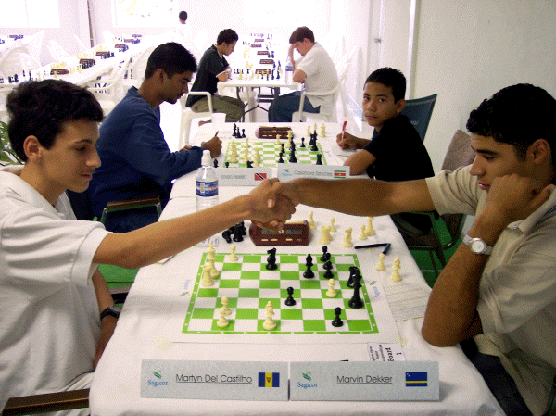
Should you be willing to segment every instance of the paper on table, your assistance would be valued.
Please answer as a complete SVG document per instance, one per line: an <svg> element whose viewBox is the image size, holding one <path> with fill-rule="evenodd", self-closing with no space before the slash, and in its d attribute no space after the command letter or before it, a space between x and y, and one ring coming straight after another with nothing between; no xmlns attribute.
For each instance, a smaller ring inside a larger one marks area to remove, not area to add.
<svg viewBox="0 0 556 416"><path fill-rule="evenodd" d="M428 290L422 286L414 284L401 284L397 285L384 287L388 303L390 307L395 320L405 320L425 317L424 315L430 293L430 289Z"/></svg>
<svg viewBox="0 0 556 416"><path fill-rule="evenodd" d="M403 353L401 345L397 344L370 343L369 343L368 344L368 350L371 361L405 361L405 357Z"/></svg>

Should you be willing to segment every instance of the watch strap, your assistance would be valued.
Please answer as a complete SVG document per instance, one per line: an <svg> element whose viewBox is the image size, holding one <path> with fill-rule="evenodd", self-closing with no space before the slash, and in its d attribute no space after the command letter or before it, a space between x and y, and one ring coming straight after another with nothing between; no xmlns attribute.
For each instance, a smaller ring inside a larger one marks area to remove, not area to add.
<svg viewBox="0 0 556 416"><path fill-rule="evenodd" d="M112 306L110 306L103 310L100 314L100 320L102 321L104 317L105 317L108 315L112 316L118 319L120 316L120 311L114 307Z"/></svg>
<svg viewBox="0 0 556 416"><path fill-rule="evenodd" d="M480 238L473 238L471 237L467 234L466 233L462 239L462 243L471 248L472 244L474 240L479 240L484 244L485 248L484 252L480 253L477 253L473 252L476 254L489 255L493 252L493 248L492 246L488 246L484 240Z"/></svg>

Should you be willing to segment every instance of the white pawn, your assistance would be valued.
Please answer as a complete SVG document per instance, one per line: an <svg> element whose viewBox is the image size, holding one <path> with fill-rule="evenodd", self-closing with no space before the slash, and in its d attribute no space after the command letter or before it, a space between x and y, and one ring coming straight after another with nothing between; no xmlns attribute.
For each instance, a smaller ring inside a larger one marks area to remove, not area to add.
<svg viewBox="0 0 556 416"><path fill-rule="evenodd" d="M291 148L292 140L292 139L289 135L288 138L285 144L285 149L289 149Z"/></svg>
<svg viewBox="0 0 556 416"><path fill-rule="evenodd" d="M223 306L220 309L220 311L221 315L226 316L232 315L231 314L232 312L231 311L228 307L229 301L228 297L224 296L221 298L221 302Z"/></svg>
<svg viewBox="0 0 556 416"><path fill-rule="evenodd" d="M366 232L367 236L373 236L375 233L373 226L373 217L367 217L367 221L368 221L367 225L365 229L365 234Z"/></svg>
<svg viewBox="0 0 556 416"><path fill-rule="evenodd" d="M310 211L309 216L309 221L308 219L309 227L312 230L316 230L316 226L314 221L313 218L313 211Z"/></svg>
<svg viewBox="0 0 556 416"><path fill-rule="evenodd" d="M390 278L392 281L397 282L401 281L401 277L399 273L400 268L400 262L399 257L396 257L393 263L392 270L393 268L393 272Z"/></svg>
<svg viewBox="0 0 556 416"><path fill-rule="evenodd" d="M275 144L279 146L281 145L280 138L280 134L278 134L277 133L276 138Z"/></svg>
<svg viewBox="0 0 556 416"><path fill-rule="evenodd" d="M238 258L235 254L236 247L234 246L236 245L232 245L231 247L230 245L230 251L231 251L230 255L228 259L229 261L234 262L238 260Z"/></svg>
<svg viewBox="0 0 556 416"><path fill-rule="evenodd" d="M249 148L245 147L243 161L243 163L247 163L248 159L248 149Z"/></svg>
<svg viewBox="0 0 556 416"><path fill-rule="evenodd" d="M227 327L229 325L229 321L225 319L224 315L223 314L221 310L220 312L220 318L217 322L217 326L221 328Z"/></svg>
<svg viewBox="0 0 556 416"><path fill-rule="evenodd" d="M345 230L345 235L343 245L345 247L352 247L353 245L351 239L352 241L352 235L351 237L352 229L351 227Z"/></svg>
<svg viewBox="0 0 556 416"><path fill-rule="evenodd" d="M329 282L329 288L326 293L326 296L329 297L336 297L336 290L334 289L335 283L335 279L330 279Z"/></svg>
<svg viewBox="0 0 556 416"><path fill-rule="evenodd" d="M325 126L324 121L321 126L321 137L325 137L326 133L325 135Z"/></svg>
<svg viewBox="0 0 556 416"><path fill-rule="evenodd" d="M255 151L254 162L253 166L255 167L259 167L260 163L260 157L259 148L257 147L255 147Z"/></svg>
<svg viewBox="0 0 556 416"><path fill-rule="evenodd" d="M330 242L330 227L328 226L322 226L321 229L321 236L319 240L319 244L322 245L328 245Z"/></svg>
<svg viewBox="0 0 556 416"><path fill-rule="evenodd" d="M360 233L359 239L362 240L366 240L368 238L366 233L365 230L365 226L363 223L360 227L361 232Z"/></svg>
<svg viewBox="0 0 556 416"><path fill-rule="evenodd" d="M377 271L382 271L386 270L384 263L385 255L386 254L381 253L379 256L379 261L375 267Z"/></svg>
<svg viewBox="0 0 556 416"><path fill-rule="evenodd" d="M330 226L331 232L336 232L335 222L335 218L331 218L330 221L331 225Z"/></svg>
<svg viewBox="0 0 556 416"><path fill-rule="evenodd" d="M276 327L276 322L275 322L270 318L274 315L273 308L271 302L272 301L269 301L265 309L266 309L265 313L266 319L262 324L264 329L269 331L275 329Z"/></svg>
<svg viewBox="0 0 556 416"><path fill-rule="evenodd" d="M206 265L202 266L203 270L203 276L201 282L202 286L207 287L212 286L214 283L212 279L210 274L211 270L211 266L208 264L204 264Z"/></svg>

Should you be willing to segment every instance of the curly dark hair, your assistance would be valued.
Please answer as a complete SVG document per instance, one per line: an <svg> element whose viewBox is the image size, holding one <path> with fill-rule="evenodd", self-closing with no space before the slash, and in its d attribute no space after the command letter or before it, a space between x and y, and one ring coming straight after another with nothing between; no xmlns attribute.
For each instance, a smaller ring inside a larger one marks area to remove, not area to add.
<svg viewBox="0 0 556 416"><path fill-rule="evenodd" d="M405 97L406 89L406 79L402 72L397 69L389 68L381 68L372 72L366 80L365 84L369 82L377 82L383 84L387 87L391 87L394 98L396 102Z"/></svg>
<svg viewBox="0 0 556 416"><path fill-rule="evenodd" d="M556 134L553 127L553 118L556 113L556 100L542 88L526 83L520 83L502 89L490 98L483 101L476 109L471 112L466 125L468 131L472 133L493 138L496 142L513 145L517 158L524 161L527 148L537 140L541 138L546 140L549 144L551 149L556 149ZM552 159L553 167L556 161L553 154Z"/></svg>
<svg viewBox="0 0 556 416"><path fill-rule="evenodd" d="M27 160L23 147L23 143L28 136L32 135L36 136L40 144L48 149L54 145L57 134L62 131L64 122L84 119L99 122L103 120L103 110L93 94L85 89L68 82L59 80L46 80L41 82L33 81L22 83L7 96L7 107L9 118L7 129L9 138L12 148L23 162Z"/></svg>
<svg viewBox="0 0 556 416"><path fill-rule="evenodd" d="M228 45L238 41L239 38L237 33L234 30L230 29L225 29L220 32L217 38L217 45L224 44L222 43L228 44Z"/></svg>
<svg viewBox="0 0 556 416"><path fill-rule="evenodd" d="M148 58L145 70L145 79L152 77L156 71L156 70L161 69L166 73L168 77L172 77L176 73L180 74L188 70L194 72L197 70L196 58L186 49L180 44L173 42L164 44L161 44L156 47Z"/></svg>

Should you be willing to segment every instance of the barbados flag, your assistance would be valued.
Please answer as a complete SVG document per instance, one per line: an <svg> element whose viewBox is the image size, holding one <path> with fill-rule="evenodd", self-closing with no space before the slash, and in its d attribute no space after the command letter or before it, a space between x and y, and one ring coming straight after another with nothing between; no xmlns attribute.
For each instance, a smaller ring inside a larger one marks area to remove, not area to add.
<svg viewBox="0 0 556 416"><path fill-rule="evenodd" d="M427 372L406 372L406 387L426 387L427 385Z"/></svg>
<svg viewBox="0 0 556 416"><path fill-rule="evenodd" d="M279 387L280 385L280 373L278 372L259 372L259 387Z"/></svg>

